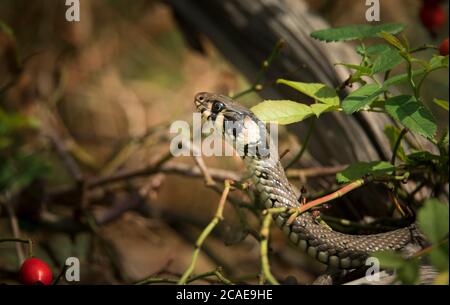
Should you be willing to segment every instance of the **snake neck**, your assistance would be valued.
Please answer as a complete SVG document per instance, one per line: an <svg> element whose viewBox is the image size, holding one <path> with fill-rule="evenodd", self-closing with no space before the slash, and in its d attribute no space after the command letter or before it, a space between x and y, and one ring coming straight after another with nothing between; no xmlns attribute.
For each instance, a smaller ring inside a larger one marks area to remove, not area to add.
<svg viewBox="0 0 450 305"><path fill-rule="evenodd" d="M285 208L299 207L300 205L297 199L297 196L294 191L285 174L284 169L277 157L270 156L266 158L250 157L246 156L244 160L251 177L253 183L264 204L265 208L270 208L287 207Z"/></svg>

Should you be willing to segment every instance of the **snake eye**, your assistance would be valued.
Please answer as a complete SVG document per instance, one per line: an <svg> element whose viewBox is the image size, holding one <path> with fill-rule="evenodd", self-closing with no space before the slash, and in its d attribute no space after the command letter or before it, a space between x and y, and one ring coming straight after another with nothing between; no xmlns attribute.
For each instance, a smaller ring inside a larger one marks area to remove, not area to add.
<svg viewBox="0 0 450 305"><path fill-rule="evenodd" d="M212 105L212 109L211 107L212 112L217 114L218 113L225 108L225 104L219 101L215 101Z"/></svg>

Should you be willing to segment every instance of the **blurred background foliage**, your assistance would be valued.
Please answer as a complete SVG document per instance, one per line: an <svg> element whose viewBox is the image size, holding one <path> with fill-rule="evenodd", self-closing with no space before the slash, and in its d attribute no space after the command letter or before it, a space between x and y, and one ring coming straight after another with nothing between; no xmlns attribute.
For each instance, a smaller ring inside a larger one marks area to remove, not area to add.
<svg viewBox="0 0 450 305"><path fill-rule="evenodd" d="M14 216L0 205L0 238L17 234L35 240L35 255L50 264L56 276L68 256L77 256L81 262L81 278L83 283L131 283L153 274L181 274L189 263L195 238L212 217L219 195L204 187L202 179L163 174L152 175L105 188L95 188L86 196L84 180L96 177L104 177L117 171L138 168L155 162L168 149L167 128L172 121L182 119L191 122L194 94L200 91L212 91L231 95L249 87L250 82L243 77L238 68L230 65L207 38L202 37L204 55L189 48L168 4L163 1L81 0L81 22L69 23L64 19L66 7L64 1L40 0L6 0L0 2L0 189L3 203L13 206ZM210 271L220 264L230 277L239 281L253 282L257 281L259 246L254 239L248 237L241 243L228 247L222 242L240 238L235 210L226 207L224 221L205 245L196 272ZM408 25L406 33L411 44L438 43L448 35L448 22L432 39L417 16L422 1L416 0L381 1L382 22L401 22ZM323 266L305 256L301 256L288 245L280 232L273 230L273 273L291 275L300 283L308 283L323 271ZM322 17L333 26L364 23L365 1L299 1L309 6L310 14ZM3 243L0 247L0 283L16 283L20 258L21 246ZM424 88L424 95L430 102L435 96L448 101L448 71L440 71L433 74ZM207 165L241 171L243 164L231 157L221 158L207 158ZM240 100L249 107L262 99L252 92ZM284 147L298 147L298 143L285 132L281 137ZM448 127L448 117L441 111L436 111L440 124ZM190 158L179 158L175 161L194 165ZM90 222L90 217L95 217L97 224Z"/></svg>

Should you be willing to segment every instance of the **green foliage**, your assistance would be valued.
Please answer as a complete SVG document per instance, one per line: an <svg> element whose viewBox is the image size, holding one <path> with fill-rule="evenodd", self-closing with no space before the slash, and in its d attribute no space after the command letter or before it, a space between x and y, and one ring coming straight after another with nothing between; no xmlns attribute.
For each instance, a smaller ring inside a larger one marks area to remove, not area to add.
<svg viewBox="0 0 450 305"><path fill-rule="evenodd" d="M403 59L396 50L391 49L393 48L388 48L387 50L383 52L373 61L372 72L374 74L388 71L392 69L398 65L403 61Z"/></svg>
<svg viewBox="0 0 450 305"><path fill-rule="evenodd" d="M441 99L433 99L433 102L442 108L448 111L449 111L449 102Z"/></svg>
<svg viewBox="0 0 450 305"><path fill-rule="evenodd" d="M323 84L311 84L299 82L295 82L279 79L276 83L287 85L304 94L314 99L316 103L309 105L298 103L293 101L285 100L276 101L274 100L267 100L255 106L251 109L259 119L265 122L274 122L283 125L301 121L313 115L318 117L325 112L337 110L339 107L339 98L335 90Z"/></svg>
<svg viewBox="0 0 450 305"><path fill-rule="evenodd" d="M361 39L377 37L378 34L384 31L389 33L396 34L404 30L405 26L402 24L397 24L392 23L388 24L385 24L373 26L365 24L356 25L336 28L320 30L315 32L311 33L311 37L320 40L328 42L335 41L361 40Z"/></svg>
<svg viewBox="0 0 450 305"><path fill-rule="evenodd" d="M393 172L395 168L393 165L388 162L382 161L374 161L372 162L359 162L352 164L345 169L341 172L336 175L336 178L339 183L345 183L361 178L370 174L376 176Z"/></svg>
<svg viewBox="0 0 450 305"><path fill-rule="evenodd" d="M417 216L419 226L421 230L427 237L432 243L437 243L443 240L448 235L449 229L449 207L436 199L430 199L425 202L424 206L420 210Z"/></svg>
<svg viewBox="0 0 450 305"><path fill-rule="evenodd" d="M399 253L391 251L385 251L379 252L373 254L379 261L382 268L388 269L396 271L396 280L399 280L401 283L409 285L416 284L418 283L419 269L419 263L417 259L414 259L406 261Z"/></svg>
<svg viewBox="0 0 450 305"><path fill-rule="evenodd" d="M379 260L381 267L396 271L396 279L405 284L417 284L419 281L419 257L424 256L428 256L433 266L439 270L443 276L437 278L435 284L448 284L449 252L448 234L449 230L448 218L449 216L449 206L433 198L426 201L423 206L419 211L417 216L420 229L427 237L432 244L431 246L412 258L404 259L399 253L390 251L377 252L372 255Z"/></svg>
<svg viewBox="0 0 450 305"><path fill-rule="evenodd" d="M388 114L403 125L412 131L431 139L434 135L437 129L437 124L433 116L417 98L413 96L404 95L400 95L387 99L385 102L385 108Z"/></svg>
<svg viewBox="0 0 450 305"><path fill-rule="evenodd" d="M295 82L282 79L277 80L277 84L283 84L289 86L302 93L312 98L318 102L328 105L335 106L339 106L340 102L339 98L335 90L323 84L319 83L311 83Z"/></svg>
<svg viewBox="0 0 450 305"><path fill-rule="evenodd" d="M276 83L286 85L315 100L315 104L307 105L290 101L266 101L253 108L258 116L266 121L277 121L283 124L299 122L310 116L332 111L343 112L348 115L363 111L383 112L393 118L399 126L385 125L384 133L392 149L391 163L383 160L350 164L346 169L336 175L337 183L348 183L366 176L376 176L378 181L386 181L390 189L400 198L400 181L407 179L415 179L418 186L431 183L434 189L439 189L448 184L449 154L449 130L438 130L437 122L425 103L421 95L421 87L429 74L438 69L448 69L448 56L433 55L429 60L419 59L414 55L424 47L413 49L405 38L400 39L395 36L405 28L401 24L385 24L376 26L362 25L323 30L312 33L311 37L324 41L337 41L358 40L362 43L356 47L356 51L361 57L360 64L342 63L337 64L348 68L351 74L339 88L346 86L353 86L357 89L340 101L338 92L324 84L310 84L281 79ZM448 221L448 204L441 203L436 199L428 199L418 213L417 219L421 230L433 245L415 257L405 260L399 253L385 252L376 254L384 268L395 269L398 280L405 284L418 284L419 256L427 256L431 262L441 273L435 283L448 283L449 272ZM406 135L411 132L413 137L422 136L436 149L430 150L417 147ZM446 112L449 108L448 101L436 98L432 101ZM401 84L407 85L408 92L398 94L390 89ZM366 45L361 41L366 38L377 38L381 40L371 45ZM408 143L409 153L404 150L403 143ZM414 197L412 193L406 195L406 199Z"/></svg>
<svg viewBox="0 0 450 305"><path fill-rule="evenodd" d="M37 153L29 150L25 145L27 133L31 132L39 126L36 120L14 113L7 113L0 108L0 194L6 191L13 192L25 187L31 183L35 179L43 176L48 173L48 168L46 164Z"/></svg>
<svg viewBox="0 0 450 305"><path fill-rule="evenodd" d="M292 101L286 100L267 100L251 108L251 111L255 113L256 116L264 122L275 122L282 125L288 124L301 121L313 115L314 114L312 110L309 106Z"/></svg>
<svg viewBox="0 0 450 305"><path fill-rule="evenodd" d="M367 84L354 91L347 96L342 103L342 107L345 113L350 114L358 111L367 106L368 106L378 98L378 94L374 94L380 90L381 86L377 84Z"/></svg>
<svg viewBox="0 0 450 305"><path fill-rule="evenodd" d="M284 101L265 101L253 107L252 110L263 122L276 122L283 125L301 121L313 115L319 117L322 113L337 110L339 107L339 98L335 90L323 84L311 84L299 82L295 82L279 79L276 83L287 85L304 94L314 99L316 103L310 105L300 104L296 102L283 100Z"/></svg>

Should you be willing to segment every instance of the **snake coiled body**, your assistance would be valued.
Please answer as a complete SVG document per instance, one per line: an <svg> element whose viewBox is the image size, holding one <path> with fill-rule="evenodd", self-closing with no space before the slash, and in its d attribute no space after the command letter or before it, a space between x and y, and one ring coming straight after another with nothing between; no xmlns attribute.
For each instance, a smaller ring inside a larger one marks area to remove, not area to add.
<svg viewBox="0 0 450 305"><path fill-rule="evenodd" d="M291 208L300 206L298 199L286 176L277 154L271 153L263 157L257 153L252 155L247 153L248 146L259 142L265 130L251 133L246 137L242 136L251 129L256 130L256 126L261 126L260 121L248 110L226 96L203 92L198 94L195 99L196 105L206 119L212 121L223 130L226 138L236 141L251 141L241 144L246 147L242 156L249 172L254 186L261 200L266 208L275 208L282 207ZM287 224L289 213L283 213L274 216L274 221L288 237L290 241L307 254L323 263L342 269L353 269L364 265L366 258L375 251L394 250L400 250L412 243L416 243L416 238L420 235L414 223L407 227L383 233L367 235L351 235L338 232L317 223L311 212L305 212L296 217L292 224ZM240 119L242 123L233 131L228 131L225 123L229 121L235 122Z"/></svg>

